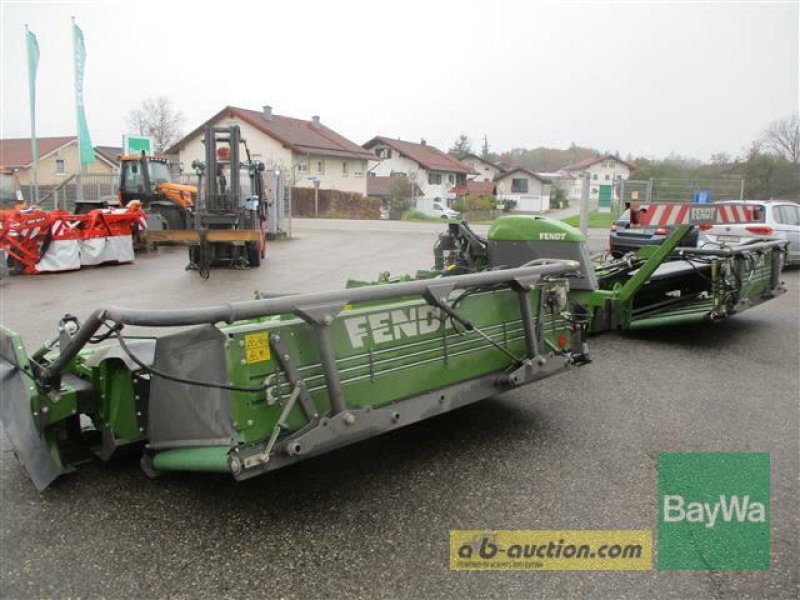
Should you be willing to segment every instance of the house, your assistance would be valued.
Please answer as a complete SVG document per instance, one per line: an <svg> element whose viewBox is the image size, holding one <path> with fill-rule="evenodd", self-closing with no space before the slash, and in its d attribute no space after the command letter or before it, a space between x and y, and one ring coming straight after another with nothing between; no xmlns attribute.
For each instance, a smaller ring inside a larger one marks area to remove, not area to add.
<svg viewBox="0 0 800 600"><path fill-rule="evenodd" d="M70 176L79 173L80 169L77 136L62 136L60 137L37 137L38 160L36 173L38 185L45 188L57 186ZM0 166L14 170L24 191L33 183L33 158L30 138L0 139ZM86 166L86 173L92 175L109 175L115 173L117 165L115 160L106 157L95 147L95 162Z"/></svg>
<svg viewBox="0 0 800 600"><path fill-rule="evenodd" d="M581 197L582 181L571 176L563 172L536 172L539 176L551 181L551 196L554 196L556 188L563 190L563 198L569 203L579 202Z"/></svg>
<svg viewBox="0 0 800 600"><path fill-rule="evenodd" d="M497 177L503 173L503 169L497 165L474 154L468 154L459 160L470 167L478 174L470 178L476 181L494 181Z"/></svg>
<svg viewBox="0 0 800 600"><path fill-rule="evenodd" d="M231 106L227 106L197 127L165 152L169 155L175 155L187 171L194 160L205 161L205 150L202 142L204 126L238 124L252 157L262 162L269 168L280 168L288 173L287 178L294 187L314 188L317 181L320 190L335 190L366 195L367 190L366 180L371 161L376 158L360 146L323 124L318 115L306 120L274 114L270 106L264 106L260 112Z"/></svg>
<svg viewBox="0 0 800 600"><path fill-rule="evenodd" d="M425 142L416 143L380 136L376 136L362 146L381 162L371 170L377 176L405 175L421 189L421 197L415 199L417 208L424 209L421 204L432 206L434 202L442 202L449 206L456 197L454 190L455 186L466 186L467 176L477 174L469 166Z"/></svg>
<svg viewBox="0 0 800 600"><path fill-rule="evenodd" d="M378 198L382 200L387 200L391 197L393 180L397 177L401 177L404 175L396 175L394 176L371 176L367 177L367 195L371 197ZM419 187L415 185L413 189L414 196L422 196L422 192Z"/></svg>
<svg viewBox="0 0 800 600"><path fill-rule="evenodd" d="M549 210L551 181L528 169L521 167L516 167L503 174L496 180L497 196L499 200L513 200L517 202L515 210L537 214Z"/></svg>
<svg viewBox="0 0 800 600"><path fill-rule="evenodd" d="M590 200L597 200L600 210L609 209L612 199L617 200L617 185L618 179L628 179L633 169L632 165L613 155L598 155L561 168L560 173L575 180L573 187L573 194L577 192L576 199L580 199L583 191L583 176L588 174L590 179Z"/></svg>
<svg viewBox="0 0 800 600"><path fill-rule="evenodd" d="M123 153L123 148L118 146L95 146L94 148L96 156L102 156L104 159L114 163L119 168L119 158Z"/></svg>
<svg viewBox="0 0 800 600"><path fill-rule="evenodd" d="M465 186L456 186L453 191L458 196L465 196L469 195L474 196L481 196L485 197L490 196L497 196L497 187L494 181L468 180Z"/></svg>

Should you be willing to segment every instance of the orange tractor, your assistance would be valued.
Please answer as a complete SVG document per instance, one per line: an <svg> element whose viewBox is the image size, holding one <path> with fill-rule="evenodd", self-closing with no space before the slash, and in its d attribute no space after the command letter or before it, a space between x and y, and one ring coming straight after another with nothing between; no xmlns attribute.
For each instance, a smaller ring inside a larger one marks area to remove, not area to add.
<svg viewBox="0 0 800 600"><path fill-rule="evenodd" d="M126 206L133 201L138 201L148 215L148 228L155 229L184 230L190 227L189 214L194 206L197 190L195 186L174 183L168 161L164 158L143 155L125 155L119 157L120 164L119 183L117 190L117 205ZM76 202L75 213L83 214L108 203L93 201Z"/></svg>

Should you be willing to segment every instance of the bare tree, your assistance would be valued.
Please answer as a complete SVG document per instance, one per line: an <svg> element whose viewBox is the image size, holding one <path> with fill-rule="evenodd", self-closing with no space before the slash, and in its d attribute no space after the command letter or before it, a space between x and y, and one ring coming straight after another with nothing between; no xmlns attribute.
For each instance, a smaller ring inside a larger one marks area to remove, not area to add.
<svg viewBox="0 0 800 600"><path fill-rule="evenodd" d="M767 127L762 137L763 144L770 151L784 158L795 165L800 164L800 117L797 112L784 118L774 121Z"/></svg>
<svg viewBox="0 0 800 600"><path fill-rule="evenodd" d="M147 135L153 138L156 152L162 153L173 144L179 140L182 135L183 117L182 113L175 109L170 99L165 96L160 96L143 100L140 106L128 112L127 121L128 125L140 135Z"/></svg>

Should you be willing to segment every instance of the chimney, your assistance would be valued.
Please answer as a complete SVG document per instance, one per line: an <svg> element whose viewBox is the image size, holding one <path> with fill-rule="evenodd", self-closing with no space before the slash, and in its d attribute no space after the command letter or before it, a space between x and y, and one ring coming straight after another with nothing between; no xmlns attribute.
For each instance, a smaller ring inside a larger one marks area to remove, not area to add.
<svg viewBox="0 0 800 600"><path fill-rule="evenodd" d="M320 117L319 115L316 115L312 116L312 122L314 126L319 126L320 124Z"/></svg>
<svg viewBox="0 0 800 600"><path fill-rule="evenodd" d="M272 107L268 105L265 105L262 107L263 111L263 116L265 120L271 121L272 119Z"/></svg>
<svg viewBox="0 0 800 600"><path fill-rule="evenodd" d="M423 138L421 138L420 144L422 145L426 145L427 143L425 139Z"/></svg>

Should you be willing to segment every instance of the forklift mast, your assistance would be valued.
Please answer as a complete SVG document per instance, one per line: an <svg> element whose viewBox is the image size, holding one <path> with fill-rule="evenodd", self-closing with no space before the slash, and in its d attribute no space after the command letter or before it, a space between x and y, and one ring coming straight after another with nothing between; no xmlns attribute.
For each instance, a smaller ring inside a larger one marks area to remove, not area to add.
<svg viewBox="0 0 800 600"><path fill-rule="evenodd" d="M240 153L241 136L240 129L237 125L230 126L206 126L204 138L205 150L205 167L198 172L201 178L205 177L200 200L200 211L225 214L234 213L238 214L241 210Z"/></svg>

